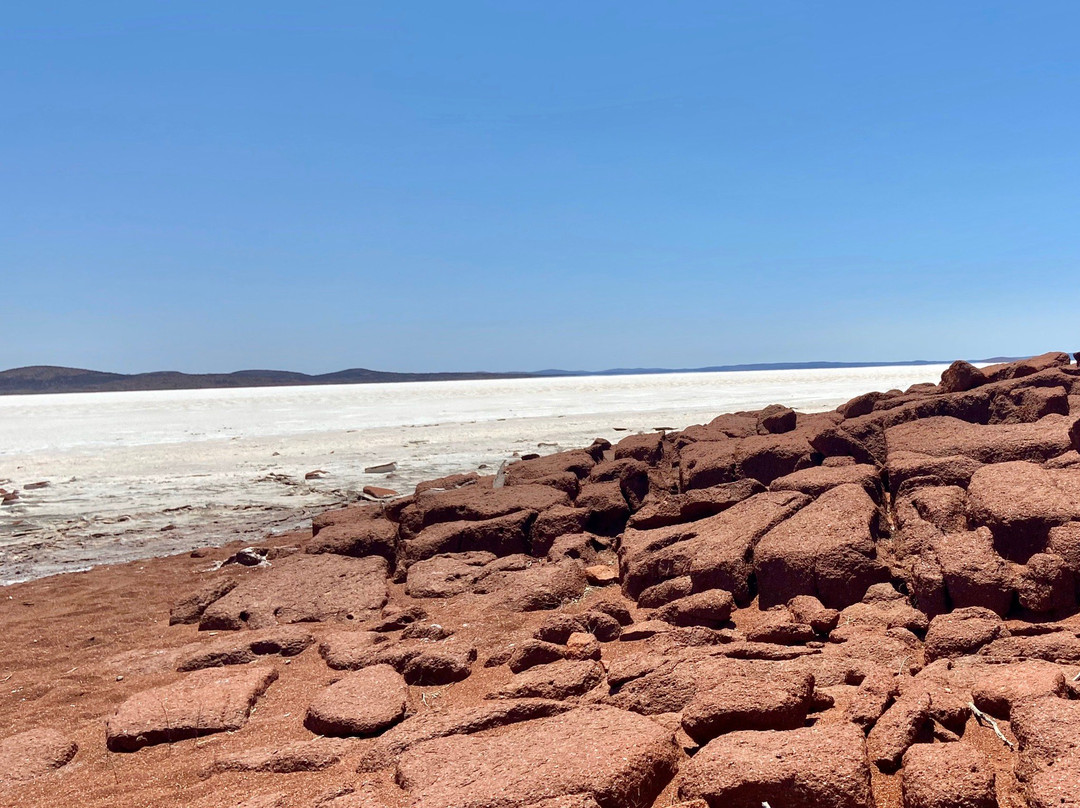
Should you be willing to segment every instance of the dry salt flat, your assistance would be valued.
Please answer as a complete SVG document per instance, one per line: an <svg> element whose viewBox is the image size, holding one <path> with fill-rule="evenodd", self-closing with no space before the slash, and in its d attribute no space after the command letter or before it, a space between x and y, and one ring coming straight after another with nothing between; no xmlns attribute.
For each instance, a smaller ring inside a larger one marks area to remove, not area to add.
<svg viewBox="0 0 1080 808"><path fill-rule="evenodd" d="M828 410L861 393L938 381L945 364L844 369L765 371L240 389L73 394L0 397L0 487L19 489L21 498L0 508L0 584L184 550L301 527L311 514L354 497L364 485L381 485L407 494L419 480L497 465L517 455L582 446L599 436L615 441L630 433L701 424L724 412L757 409L778 401L807 412ZM393 473L365 473L365 468L395 462ZM315 470L326 474L305 480Z"/></svg>

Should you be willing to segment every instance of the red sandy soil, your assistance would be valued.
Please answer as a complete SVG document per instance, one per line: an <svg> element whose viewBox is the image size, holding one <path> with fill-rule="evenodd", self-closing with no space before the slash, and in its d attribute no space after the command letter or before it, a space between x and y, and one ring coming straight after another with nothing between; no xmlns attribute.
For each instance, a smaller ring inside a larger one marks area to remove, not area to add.
<svg viewBox="0 0 1080 808"><path fill-rule="evenodd" d="M0 589L0 806L329 806L333 808L616 808L620 806L825 806L1080 806L1080 453L1080 371L1063 353L981 370L956 362L939 384L861 396L830 414L802 415L780 407L721 416L707 425L513 463L499 477L468 474L420 485L416 494L381 504L361 504L316 517L312 531L275 537L259 545L262 565L226 564L240 545L41 579Z"/></svg>

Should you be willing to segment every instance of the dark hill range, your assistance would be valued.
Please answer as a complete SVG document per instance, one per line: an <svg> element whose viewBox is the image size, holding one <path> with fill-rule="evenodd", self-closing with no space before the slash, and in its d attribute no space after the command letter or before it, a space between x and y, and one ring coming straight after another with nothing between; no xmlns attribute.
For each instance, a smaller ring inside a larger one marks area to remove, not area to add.
<svg viewBox="0 0 1080 808"><path fill-rule="evenodd" d="M229 373L193 374L172 371L126 374L53 366L32 366L0 371L0 395L92 392L262 387L311 385L530 378L569 376L658 374L669 373L851 368L885 366L944 364L926 359L903 362L815 362L730 365L679 369L647 368L622 368L599 371L574 371L551 369L532 372L457 372L413 373L391 372L357 368L317 375L275 370L243 370ZM999 357L988 361L1009 361Z"/></svg>

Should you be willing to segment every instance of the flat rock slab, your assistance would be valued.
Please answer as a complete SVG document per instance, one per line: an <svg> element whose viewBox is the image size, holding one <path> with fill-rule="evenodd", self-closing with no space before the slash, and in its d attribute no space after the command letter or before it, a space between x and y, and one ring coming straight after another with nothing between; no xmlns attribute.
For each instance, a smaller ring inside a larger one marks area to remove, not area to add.
<svg viewBox="0 0 1080 808"><path fill-rule="evenodd" d="M505 686L490 694L487 698L530 698L563 699L582 695L596 687L604 679L604 669L600 662L593 660L578 660L564 659L551 663L533 667L518 675Z"/></svg>
<svg viewBox="0 0 1080 808"><path fill-rule="evenodd" d="M330 621L359 622L375 619L388 599L386 580L388 569L387 561L378 555L358 558L328 554L296 556L285 560L268 569L253 570L241 584L206 608L200 622L200 629L235 630L245 628L259 629L281 624Z"/></svg>
<svg viewBox="0 0 1080 808"><path fill-rule="evenodd" d="M903 759L902 790L904 808L991 808L996 806L993 765L984 754L964 743L945 743L941 744L917 744L906 752Z"/></svg>
<svg viewBox="0 0 1080 808"><path fill-rule="evenodd" d="M522 699L491 702L475 707L467 707L448 710L423 712L392 728L378 738L360 766L360 771L374 771L391 764L403 753L414 746L433 739L457 735L468 735L522 722L549 717L567 712L572 706L559 701L536 699Z"/></svg>
<svg viewBox="0 0 1080 808"><path fill-rule="evenodd" d="M173 742L223 731L236 731L244 726L256 701L277 677L277 670L267 667L256 667L237 670L206 669L187 674L177 682L138 693L125 701L107 723L106 732L107 747L112 751L132 752L149 745Z"/></svg>
<svg viewBox="0 0 1080 808"><path fill-rule="evenodd" d="M702 748L684 768L679 793L681 800L704 799L710 808L760 808L763 802L786 808L870 808L873 804L862 732L851 723L778 732L737 732L722 736Z"/></svg>
<svg viewBox="0 0 1080 808"><path fill-rule="evenodd" d="M579 708L558 716L515 725L501 730L477 735L440 738L417 745L403 754L397 765L396 781L410 792L412 808L524 808L542 800L572 795L591 795L602 808L622 808L636 803L649 805L675 773L678 753L669 732L647 718L610 708Z"/></svg>
<svg viewBox="0 0 1080 808"><path fill-rule="evenodd" d="M802 727L810 710L814 689L814 677L806 673L777 671L770 676L731 676L720 687L696 695L683 710L682 725L687 734L699 743L704 743L723 733L739 730L787 730Z"/></svg>
<svg viewBox="0 0 1080 808"><path fill-rule="evenodd" d="M213 772L232 771L287 773L320 771L336 764L354 745L348 740L335 738L315 738L282 745L251 750L218 758L212 765Z"/></svg>
<svg viewBox="0 0 1080 808"><path fill-rule="evenodd" d="M22 781L41 776L64 766L75 756L78 748L74 741L57 730L46 728L35 728L0 740L0 783Z"/></svg>
<svg viewBox="0 0 1080 808"><path fill-rule="evenodd" d="M308 729L321 735L338 736L362 736L375 734L400 721L404 715L407 690L406 679L389 665L376 664L349 674L320 693L308 709L304 724Z"/></svg>
<svg viewBox="0 0 1080 808"><path fill-rule="evenodd" d="M313 643L313 636L304 630L292 627L276 627L270 629L216 637L204 642L194 643L181 649L177 671L191 671L206 668L250 663L265 655L296 656Z"/></svg>

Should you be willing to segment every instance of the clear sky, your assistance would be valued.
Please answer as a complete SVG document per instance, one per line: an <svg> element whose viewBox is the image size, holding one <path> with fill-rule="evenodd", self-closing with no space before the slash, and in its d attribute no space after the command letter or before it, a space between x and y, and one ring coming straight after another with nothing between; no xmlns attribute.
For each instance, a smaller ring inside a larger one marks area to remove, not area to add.
<svg viewBox="0 0 1080 808"><path fill-rule="evenodd" d="M642 2L445 2L51 2L5 3L0 18L0 367L55 363L107 370L223 371L256 366L319 372L348 367L425 371L704 365L763 361L944 359L1080 349L1077 296L1080 279L1080 4L1073 2Z"/></svg>

